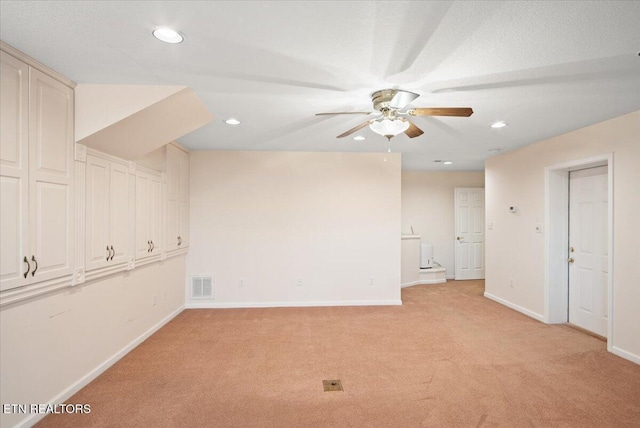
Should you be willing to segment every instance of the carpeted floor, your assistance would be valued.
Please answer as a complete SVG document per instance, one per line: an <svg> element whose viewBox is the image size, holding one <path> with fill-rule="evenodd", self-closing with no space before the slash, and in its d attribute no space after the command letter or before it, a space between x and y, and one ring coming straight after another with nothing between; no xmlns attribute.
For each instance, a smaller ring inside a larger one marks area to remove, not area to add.
<svg viewBox="0 0 640 428"><path fill-rule="evenodd" d="M640 367L607 352L605 342L565 326L547 326L482 297L484 281L449 282L445 284L410 287L402 291L403 307L352 307L186 310L67 402L92 404L90 415L48 415L37 427L481 427L640 427ZM344 392L323 392L323 380L341 379Z"/></svg>

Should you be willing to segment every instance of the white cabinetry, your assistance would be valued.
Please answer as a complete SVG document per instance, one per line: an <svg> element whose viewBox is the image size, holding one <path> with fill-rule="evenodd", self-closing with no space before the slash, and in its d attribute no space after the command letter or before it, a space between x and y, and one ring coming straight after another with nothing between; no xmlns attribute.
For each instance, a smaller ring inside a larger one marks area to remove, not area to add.
<svg viewBox="0 0 640 428"><path fill-rule="evenodd" d="M74 253L74 223L73 100L73 89L69 86L4 51L0 51L1 77L0 98L0 131L1 235L0 289L3 304L14 298L16 294L6 292L21 287L38 284L38 289L54 286L69 281L73 273Z"/></svg>
<svg viewBox="0 0 640 428"><path fill-rule="evenodd" d="M161 255L163 247L162 232L162 212L163 208L162 193L162 177L159 172L148 170L138 166L136 173L136 213L135 254L136 260L146 259Z"/></svg>
<svg viewBox="0 0 640 428"><path fill-rule="evenodd" d="M167 252L174 252L188 248L189 244L189 154L177 146L172 144L167 145L166 159L167 205L166 220L166 246Z"/></svg>
<svg viewBox="0 0 640 428"><path fill-rule="evenodd" d="M85 270L88 272L95 269L113 267L128 262L130 257L131 249L130 237L131 233L130 188L131 179L128 162L95 153L86 156L86 185L85 202L86 214L85 243Z"/></svg>

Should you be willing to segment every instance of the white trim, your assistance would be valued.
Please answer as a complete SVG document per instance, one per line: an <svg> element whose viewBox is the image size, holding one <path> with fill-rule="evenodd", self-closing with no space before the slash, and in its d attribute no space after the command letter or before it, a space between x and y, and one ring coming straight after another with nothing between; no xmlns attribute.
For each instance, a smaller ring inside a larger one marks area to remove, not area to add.
<svg viewBox="0 0 640 428"><path fill-rule="evenodd" d="M634 354L630 352L626 351L614 346L612 346L611 352L616 355L632 362L636 364L640 365L640 356Z"/></svg>
<svg viewBox="0 0 640 428"><path fill-rule="evenodd" d="M166 324L183 311L186 307L182 306L177 309L119 351L99 365L94 369L54 397L47 402L47 404L56 404L63 403L81 389L87 385L114 364L136 347ZM46 416L45 414L34 413L14 426L14 428L31 427Z"/></svg>
<svg viewBox="0 0 640 428"><path fill-rule="evenodd" d="M451 280L455 280L455 275L451 274L447 275L446 274L446 279Z"/></svg>
<svg viewBox="0 0 640 428"><path fill-rule="evenodd" d="M440 279L425 279L401 284L401 288L404 288L417 285L425 285L436 284L445 283L448 281L444 278Z"/></svg>
<svg viewBox="0 0 640 428"><path fill-rule="evenodd" d="M567 258L568 226L568 189L558 189L566 182L568 187L568 172L573 170L604 165L608 166L608 262L608 303L607 350L612 353L614 347L613 326L615 314L614 301L614 251L613 238L614 234L613 223L614 191L614 153L606 153L597 156L565 162L545 167L545 221L547 229L545 237L544 315L544 323L559 323L568 321L568 303L563 303L568 291L568 269L565 262L558 264L558 260Z"/></svg>
<svg viewBox="0 0 640 428"><path fill-rule="evenodd" d="M484 292L484 297L494 301L530 317L542 322L544 322L544 316L540 314L534 312L530 310L491 294L487 292Z"/></svg>
<svg viewBox="0 0 640 428"><path fill-rule="evenodd" d="M72 88L75 88L77 84L73 81L64 76L58 72L43 64L10 45L5 42L0 40L0 49L8 54L13 56L32 67L33 67L55 79Z"/></svg>
<svg viewBox="0 0 640 428"><path fill-rule="evenodd" d="M189 250L189 246L182 247L182 246L177 249L171 250L167 250L166 253L166 257L168 258L181 255L187 254Z"/></svg>
<svg viewBox="0 0 640 428"><path fill-rule="evenodd" d="M0 307L1 307L49 293L72 286L73 280L73 273L71 274L32 284L26 285L22 287L7 290L0 293Z"/></svg>
<svg viewBox="0 0 640 428"><path fill-rule="evenodd" d="M208 302L187 302L184 306L188 309L202 309L245 308L263 308L286 307L313 307L336 306L375 306L398 305L402 305L402 300L383 300L357 301L328 301L294 302L230 302L220 303L212 301Z"/></svg>

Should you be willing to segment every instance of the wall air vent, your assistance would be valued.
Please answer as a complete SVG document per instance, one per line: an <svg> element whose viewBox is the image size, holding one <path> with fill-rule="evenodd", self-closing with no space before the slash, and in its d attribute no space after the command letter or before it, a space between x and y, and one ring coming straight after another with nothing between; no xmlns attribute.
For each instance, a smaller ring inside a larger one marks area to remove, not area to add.
<svg viewBox="0 0 640 428"><path fill-rule="evenodd" d="M212 276L191 276L191 297L195 299L214 299L213 280Z"/></svg>

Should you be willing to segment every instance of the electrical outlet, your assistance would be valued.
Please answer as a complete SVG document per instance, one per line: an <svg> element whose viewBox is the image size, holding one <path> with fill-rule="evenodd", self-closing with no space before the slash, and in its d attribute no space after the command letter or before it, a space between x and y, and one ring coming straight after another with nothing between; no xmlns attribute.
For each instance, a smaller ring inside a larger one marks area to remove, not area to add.
<svg viewBox="0 0 640 428"><path fill-rule="evenodd" d="M303 286L303 281L302 279L298 279L297 282L297 286Z"/></svg>
<svg viewBox="0 0 640 428"><path fill-rule="evenodd" d="M536 223L535 227L535 231L540 234L544 232L544 227L542 223Z"/></svg>
<svg viewBox="0 0 640 428"><path fill-rule="evenodd" d="M374 277L370 277L369 280L369 285L374 285Z"/></svg>
<svg viewBox="0 0 640 428"><path fill-rule="evenodd" d="M493 230L493 223L491 222L487 224L488 231L489 230Z"/></svg>
<svg viewBox="0 0 640 428"><path fill-rule="evenodd" d="M246 281L244 278L240 278L238 281L238 286L241 287L245 287Z"/></svg>
<svg viewBox="0 0 640 428"><path fill-rule="evenodd" d="M512 280L511 278L509 282L510 288L514 288L513 282L513 278Z"/></svg>

